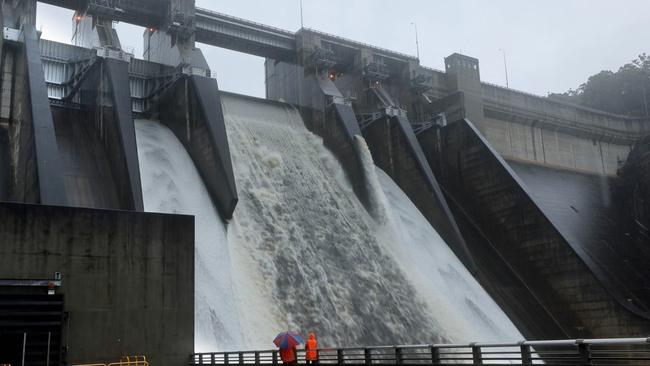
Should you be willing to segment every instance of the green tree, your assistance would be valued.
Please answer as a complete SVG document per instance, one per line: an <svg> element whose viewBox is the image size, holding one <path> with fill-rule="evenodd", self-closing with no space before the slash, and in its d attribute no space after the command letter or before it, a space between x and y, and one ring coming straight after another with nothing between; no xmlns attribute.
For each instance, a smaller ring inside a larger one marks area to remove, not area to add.
<svg viewBox="0 0 650 366"><path fill-rule="evenodd" d="M638 117L645 117L650 115L650 56L644 53L630 63L623 66L616 72L608 71L603 71L590 77L587 82L578 87L561 94L551 93L549 97L612 113Z"/></svg>

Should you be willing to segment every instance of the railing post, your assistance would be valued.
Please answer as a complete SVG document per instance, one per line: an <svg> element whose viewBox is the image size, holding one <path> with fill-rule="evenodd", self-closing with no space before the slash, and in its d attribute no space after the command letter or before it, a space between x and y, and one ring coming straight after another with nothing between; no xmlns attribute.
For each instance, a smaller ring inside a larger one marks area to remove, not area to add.
<svg viewBox="0 0 650 366"><path fill-rule="evenodd" d="M229 365L229 353L224 353L224 365Z"/></svg>
<svg viewBox="0 0 650 366"><path fill-rule="evenodd" d="M259 365L260 363L260 356L259 351L255 351L254 357L254 361L255 365Z"/></svg>
<svg viewBox="0 0 650 366"><path fill-rule="evenodd" d="M402 348L398 347L395 347L395 360L396 364L400 365L404 363L403 362Z"/></svg>
<svg viewBox="0 0 650 366"><path fill-rule="evenodd" d="M244 356L243 352L239 352L239 365L244 365Z"/></svg>
<svg viewBox="0 0 650 366"><path fill-rule="evenodd" d="M578 339L580 340L576 340L577 347L580 358L580 365L591 365L590 349L588 344L585 344L582 339Z"/></svg>
<svg viewBox="0 0 650 366"><path fill-rule="evenodd" d="M212 353L210 355L210 363L211 365L215 365L215 355L216 354Z"/></svg>
<svg viewBox="0 0 650 366"><path fill-rule="evenodd" d="M531 355L530 346L526 345L521 342L520 345L520 349L522 365L532 365L532 359Z"/></svg>
<svg viewBox="0 0 650 366"><path fill-rule="evenodd" d="M278 364L277 361L278 361L277 358L277 351L273 350L275 351L272 351L272 365L276 365Z"/></svg>
<svg viewBox="0 0 650 366"><path fill-rule="evenodd" d="M475 343L471 343L472 354L473 356L473 365L482 365L483 363L481 348L481 347L476 346Z"/></svg>
<svg viewBox="0 0 650 366"><path fill-rule="evenodd" d="M22 357L21 366L25 366L25 356L26 348L27 332L24 332L23 337L22 353Z"/></svg>
<svg viewBox="0 0 650 366"><path fill-rule="evenodd" d="M46 365L47 366L51 365L50 364L50 356L51 338L51 332L48 332L47 347Z"/></svg>
<svg viewBox="0 0 650 366"><path fill-rule="evenodd" d="M199 360L198 364L201 365L205 364L203 362L203 355L201 352L199 355L198 353Z"/></svg>
<svg viewBox="0 0 650 366"><path fill-rule="evenodd" d="M431 356L432 364L435 365L439 365L441 361L440 356L440 352L439 348L432 345L431 348Z"/></svg>
<svg viewBox="0 0 650 366"><path fill-rule="evenodd" d="M364 364L367 365L371 365L371 350L368 348L364 348Z"/></svg>
<svg viewBox="0 0 650 366"><path fill-rule="evenodd" d="M343 350L341 349L337 349L337 364L340 365L344 364Z"/></svg>

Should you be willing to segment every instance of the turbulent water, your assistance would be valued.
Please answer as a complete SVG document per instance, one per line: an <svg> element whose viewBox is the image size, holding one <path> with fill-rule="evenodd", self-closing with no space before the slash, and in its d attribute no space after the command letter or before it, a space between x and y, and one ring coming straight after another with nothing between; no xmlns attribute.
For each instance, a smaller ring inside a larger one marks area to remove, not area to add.
<svg viewBox="0 0 650 366"><path fill-rule="evenodd" d="M368 210L358 200L335 157L323 147L322 141L306 129L298 112L288 106L224 94L222 98L235 176L240 200L233 219L225 229L190 158L171 131L155 121L136 121L136 128L146 211L193 214L196 218L196 350L219 350L270 347L275 333L286 329L317 332L321 346L370 344L427 343L437 341L512 340L522 338L512 324L466 270L426 220L393 181L374 165L363 139L356 140L357 150L365 164L367 181L373 207Z"/></svg>

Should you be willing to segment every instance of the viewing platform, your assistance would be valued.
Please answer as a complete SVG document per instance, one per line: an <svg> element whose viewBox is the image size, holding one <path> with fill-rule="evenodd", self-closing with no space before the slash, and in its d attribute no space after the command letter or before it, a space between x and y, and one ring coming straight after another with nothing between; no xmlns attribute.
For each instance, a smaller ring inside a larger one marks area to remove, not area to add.
<svg viewBox="0 0 650 366"><path fill-rule="evenodd" d="M484 365L535 365L539 364L554 365L650 365L650 338L577 339L532 341L505 343L434 344L393 346L330 348L318 349L318 363L326 365ZM191 355L189 365L275 365L282 364L277 349L276 350L254 351L199 353ZM298 364L305 364L305 350L297 350Z"/></svg>

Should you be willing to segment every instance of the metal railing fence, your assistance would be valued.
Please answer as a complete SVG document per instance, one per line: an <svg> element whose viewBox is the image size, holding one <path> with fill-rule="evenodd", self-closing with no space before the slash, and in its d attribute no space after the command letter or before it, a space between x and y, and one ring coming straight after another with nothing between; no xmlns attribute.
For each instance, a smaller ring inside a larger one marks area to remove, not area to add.
<svg viewBox="0 0 650 366"><path fill-rule="evenodd" d="M417 345L337 348L318 349L318 363L322 365L489 365L644 365L650 365L650 338L618 338L616 339L587 339L532 341L525 341L513 343L486 343ZM200 365L277 365L282 364L277 350L201 353L191 354L189 364L193 366ZM305 364L305 351L297 350L298 364Z"/></svg>

